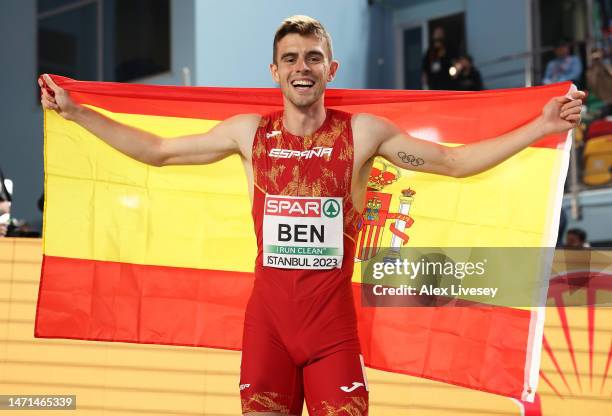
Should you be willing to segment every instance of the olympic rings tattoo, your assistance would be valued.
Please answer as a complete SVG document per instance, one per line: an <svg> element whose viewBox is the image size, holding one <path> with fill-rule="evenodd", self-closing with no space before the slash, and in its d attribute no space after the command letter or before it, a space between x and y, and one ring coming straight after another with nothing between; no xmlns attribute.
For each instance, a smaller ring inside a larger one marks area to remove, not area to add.
<svg viewBox="0 0 612 416"><path fill-rule="evenodd" d="M413 166L416 167L423 165L425 163L423 159L422 158L418 158L413 155L409 155L404 152L398 152L397 154L400 159L404 162Z"/></svg>

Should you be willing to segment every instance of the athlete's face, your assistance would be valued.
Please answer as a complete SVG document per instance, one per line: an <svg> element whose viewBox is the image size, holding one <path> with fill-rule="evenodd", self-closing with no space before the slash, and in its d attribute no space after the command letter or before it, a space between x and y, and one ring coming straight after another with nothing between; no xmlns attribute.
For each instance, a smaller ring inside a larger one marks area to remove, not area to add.
<svg viewBox="0 0 612 416"><path fill-rule="evenodd" d="M315 36L304 36L297 34L288 34L277 43L276 64L271 64L270 68L274 81L278 83L285 98L298 107L308 107L321 99L328 82L332 81L339 65L337 61L330 61L328 53L326 41Z"/></svg>

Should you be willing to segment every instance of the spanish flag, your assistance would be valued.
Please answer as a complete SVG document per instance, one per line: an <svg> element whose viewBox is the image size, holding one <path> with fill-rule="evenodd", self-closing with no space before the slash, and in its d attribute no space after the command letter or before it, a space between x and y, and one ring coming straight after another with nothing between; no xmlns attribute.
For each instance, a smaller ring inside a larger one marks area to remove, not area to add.
<svg viewBox="0 0 612 416"><path fill-rule="evenodd" d="M253 284L253 268L256 250L247 185L238 155L210 165L154 167L129 159L78 125L45 110L45 197L43 261L35 327L35 337L163 344L240 350L245 307ZM406 245L417 247L550 247L555 245L565 175L568 163L568 134L548 136L491 170L468 178L458 179L403 170L378 159L371 172L367 199L370 204L357 243L356 263L371 257L379 246ZM476 303L470 307L375 308L362 306L360 268L356 266L353 281L363 354L368 367L423 377L525 400L532 400L537 386L544 316L542 307L520 308ZM543 87L476 92L360 90L327 90L325 105L354 113L365 112L389 118L412 136L451 146L471 143L505 133L535 118L550 97L567 94L569 83ZM54 75L53 80L77 101L118 121L168 138L204 132L226 118L241 113L264 113L282 108L282 96L278 89L244 89L158 86L77 81Z"/></svg>

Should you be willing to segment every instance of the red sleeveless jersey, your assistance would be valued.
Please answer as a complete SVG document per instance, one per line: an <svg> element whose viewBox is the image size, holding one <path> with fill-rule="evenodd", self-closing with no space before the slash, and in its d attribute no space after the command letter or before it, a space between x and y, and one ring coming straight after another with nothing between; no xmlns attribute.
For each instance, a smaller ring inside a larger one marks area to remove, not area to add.
<svg viewBox="0 0 612 416"><path fill-rule="evenodd" d="M290 134L283 126L282 111L263 116L254 138L252 160L254 179L254 194L252 212L258 247L254 287L245 312L240 383L243 413L268 411L286 414L302 414L302 402L306 395L310 415L329 415L332 408L339 416L342 408L352 415L367 415L368 401L367 385L362 364L351 280L354 262L355 242L360 216L353 205L350 193L353 165L353 145L350 114L327 108L325 121L317 131L310 136L300 137ZM333 261L333 268L284 268L270 258L297 260L301 263L288 266L314 267L314 260L323 256L318 252L332 253L327 258ZM322 238L304 241L298 232L307 226L320 227ZM281 256L287 248L294 250L312 250L296 256ZM280 239L284 226L293 227L290 239ZM290 205L290 209L280 214L271 203ZM333 210L325 210L326 205L333 206Z"/></svg>
<svg viewBox="0 0 612 416"><path fill-rule="evenodd" d="M275 272L308 275L316 274L326 280L333 276L341 275L350 279L353 270L355 245L360 216L353 205L351 194L351 183L353 167L353 142L351 124L351 113L326 108L326 119L319 129L311 135L303 137L296 136L287 131L283 125L283 112L279 111L262 117L254 139L252 153L252 163L254 178L254 199L252 212L258 247L256 263L256 275L269 268L263 265L262 257L263 235L262 231L264 202L266 194L299 197L341 197L344 223L344 254L341 268L325 270L301 270L276 268Z"/></svg>

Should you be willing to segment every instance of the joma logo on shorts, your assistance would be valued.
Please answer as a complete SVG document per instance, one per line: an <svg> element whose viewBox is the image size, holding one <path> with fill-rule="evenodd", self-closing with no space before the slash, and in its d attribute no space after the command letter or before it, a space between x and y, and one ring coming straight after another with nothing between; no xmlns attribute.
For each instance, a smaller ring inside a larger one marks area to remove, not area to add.
<svg viewBox="0 0 612 416"><path fill-rule="evenodd" d="M320 217L321 209L321 201L318 199L302 198L304 199L296 199L277 197L269 197L266 199L265 214L270 215L288 216L297 217Z"/></svg>
<svg viewBox="0 0 612 416"><path fill-rule="evenodd" d="M351 392L355 390L360 387L364 387L366 386L362 383L358 382L353 382L351 387L345 386L341 386L340 389L345 392Z"/></svg>
<svg viewBox="0 0 612 416"><path fill-rule="evenodd" d="M299 158L304 158L308 159L314 157L325 157L330 158L332 153L333 148L325 147L315 147L310 150L301 151L291 150L276 148L271 149L268 156L275 158L290 158L294 157Z"/></svg>

